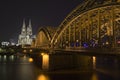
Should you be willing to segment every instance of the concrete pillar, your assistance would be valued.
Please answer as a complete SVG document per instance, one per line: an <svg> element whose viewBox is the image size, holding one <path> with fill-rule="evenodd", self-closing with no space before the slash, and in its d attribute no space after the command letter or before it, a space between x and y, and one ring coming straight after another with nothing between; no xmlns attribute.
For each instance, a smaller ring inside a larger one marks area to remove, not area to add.
<svg viewBox="0 0 120 80"><path fill-rule="evenodd" d="M49 70L49 55L44 53L42 55L42 69L45 70Z"/></svg>

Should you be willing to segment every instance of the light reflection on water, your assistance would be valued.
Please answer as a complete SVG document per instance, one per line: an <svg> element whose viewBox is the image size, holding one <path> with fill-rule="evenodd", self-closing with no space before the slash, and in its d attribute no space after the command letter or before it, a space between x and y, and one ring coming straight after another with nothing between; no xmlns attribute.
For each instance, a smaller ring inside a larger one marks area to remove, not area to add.
<svg viewBox="0 0 120 80"><path fill-rule="evenodd" d="M50 80L48 76L43 74L42 74L38 76L37 80Z"/></svg>
<svg viewBox="0 0 120 80"><path fill-rule="evenodd" d="M0 62L1 60L1 54L0 56Z"/></svg>
<svg viewBox="0 0 120 80"><path fill-rule="evenodd" d="M45 73L41 70L42 69L34 65L34 59L26 56L25 55L21 57L19 56L12 55L10 56L5 56L7 55L1 56L0 54L0 80L115 80L113 79L109 76L107 76L103 74L97 73L98 72L94 73L89 73L85 72L83 73L79 71L77 73L73 71L73 73L69 73L69 70L68 73L61 72L57 71L59 72L54 71L50 72L47 72L44 74ZM93 57L93 62L95 59L95 57Z"/></svg>
<svg viewBox="0 0 120 80"><path fill-rule="evenodd" d="M5 54L4 57L4 61L8 60L5 58L7 58Z"/></svg>
<svg viewBox="0 0 120 80"><path fill-rule="evenodd" d="M91 78L91 80L99 80L98 77L98 75L94 73L93 74Z"/></svg>

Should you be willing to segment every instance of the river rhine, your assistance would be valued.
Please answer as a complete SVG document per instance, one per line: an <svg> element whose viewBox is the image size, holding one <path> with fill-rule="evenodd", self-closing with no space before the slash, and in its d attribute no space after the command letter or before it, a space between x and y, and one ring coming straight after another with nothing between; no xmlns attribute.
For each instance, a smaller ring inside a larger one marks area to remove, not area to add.
<svg viewBox="0 0 120 80"><path fill-rule="evenodd" d="M25 56L16 56L10 55L12 56L7 56L3 55L5 56L0 56L0 80L120 80L120 78L117 76L112 76L103 72L104 73L96 71L91 72L87 71L73 70L64 70L50 71L46 72L42 71L40 67L35 64L33 59L29 57Z"/></svg>

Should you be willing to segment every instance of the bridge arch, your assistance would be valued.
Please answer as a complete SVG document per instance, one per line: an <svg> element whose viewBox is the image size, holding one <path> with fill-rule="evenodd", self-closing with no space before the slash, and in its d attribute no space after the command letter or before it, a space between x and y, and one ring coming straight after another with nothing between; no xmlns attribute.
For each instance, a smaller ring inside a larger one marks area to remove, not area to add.
<svg viewBox="0 0 120 80"><path fill-rule="evenodd" d="M102 1L96 0L87 0L84 2L71 12L64 20L59 27L59 28L56 32L51 41L51 43L54 45L52 46L64 48L69 47L120 47L120 0L100 0Z"/></svg>
<svg viewBox="0 0 120 80"><path fill-rule="evenodd" d="M52 39L50 34L47 28L43 27L41 27L38 31L37 36L36 34L35 47L40 48L38 47L43 48L49 48L51 40Z"/></svg>

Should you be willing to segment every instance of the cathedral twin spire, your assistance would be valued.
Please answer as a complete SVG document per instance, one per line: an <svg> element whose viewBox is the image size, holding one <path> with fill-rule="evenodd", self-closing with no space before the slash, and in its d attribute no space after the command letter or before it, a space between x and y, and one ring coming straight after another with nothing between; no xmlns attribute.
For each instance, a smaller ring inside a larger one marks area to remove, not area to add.
<svg viewBox="0 0 120 80"><path fill-rule="evenodd" d="M24 18L23 23L21 34L24 35L32 35L32 31L31 20L29 20L29 23L27 27L26 28L25 20Z"/></svg>
<svg viewBox="0 0 120 80"><path fill-rule="evenodd" d="M25 23L25 18L23 21L23 23L21 33L19 36L18 40L18 44L23 46L27 45L31 45L32 41L32 31L31 20L29 20L29 23L27 27Z"/></svg>

